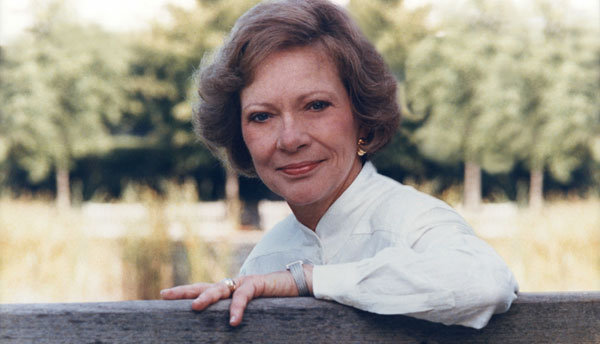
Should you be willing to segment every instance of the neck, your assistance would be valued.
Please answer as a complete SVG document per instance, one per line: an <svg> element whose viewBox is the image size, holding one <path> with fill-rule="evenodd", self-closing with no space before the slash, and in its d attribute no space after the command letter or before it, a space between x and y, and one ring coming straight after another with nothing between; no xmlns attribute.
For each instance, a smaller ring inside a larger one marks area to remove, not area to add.
<svg viewBox="0 0 600 344"><path fill-rule="evenodd" d="M328 209L330 205L321 211L317 210L312 206L295 206L289 205L297 220L305 226L314 231L315 231L318 224L320 220Z"/></svg>
<svg viewBox="0 0 600 344"><path fill-rule="evenodd" d="M288 204L297 220L305 226L315 231L318 224L324 215L331 206L343 193L352 183L356 179L362 168L362 164L358 163L354 168L352 168L344 184L342 184L338 191L329 198L317 201L316 202L304 205L296 205L288 203Z"/></svg>

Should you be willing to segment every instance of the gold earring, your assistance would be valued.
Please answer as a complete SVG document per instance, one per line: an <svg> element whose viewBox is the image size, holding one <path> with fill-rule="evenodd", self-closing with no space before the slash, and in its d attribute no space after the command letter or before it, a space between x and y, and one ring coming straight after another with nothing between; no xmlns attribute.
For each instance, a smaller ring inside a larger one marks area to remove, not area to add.
<svg viewBox="0 0 600 344"><path fill-rule="evenodd" d="M363 149L362 150L361 146L366 144L366 141L364 139L360 138L358 141L358 146L357 155L360 157L364 156L367 152Z"/></svg>

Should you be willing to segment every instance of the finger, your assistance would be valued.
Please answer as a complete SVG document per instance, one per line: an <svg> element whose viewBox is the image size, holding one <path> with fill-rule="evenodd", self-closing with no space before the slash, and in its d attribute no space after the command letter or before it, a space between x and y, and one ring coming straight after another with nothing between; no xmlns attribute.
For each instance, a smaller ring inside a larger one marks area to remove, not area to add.
<svg viewBox="0 0 600 344"><path fill-rule="evenodd" d="M192 303L192 310L202 310L210 305L215 303L219 300L229 298L231 293L228 287L223 283L215 283L199 295Z"/></svg>
<svg viewBox="0 0 600 344"><path fill-rule="evenodd" d="M162 290L160 293L161 298L165 300L182 299L193 299L197 297L201 294L208 288L212 285L211 284L205 283L195 283L197 284L184 285Z"/></svg>
<svg viewBox="0 0 600 344"><path fill-rule="evenodd" d="M230 307L230 326L238 326L242 322L245 309L247 305L253 298L257 297L257 289L255 284L246 280L246 282L238 288L235 292L232 297L232 301Z"/></svg>

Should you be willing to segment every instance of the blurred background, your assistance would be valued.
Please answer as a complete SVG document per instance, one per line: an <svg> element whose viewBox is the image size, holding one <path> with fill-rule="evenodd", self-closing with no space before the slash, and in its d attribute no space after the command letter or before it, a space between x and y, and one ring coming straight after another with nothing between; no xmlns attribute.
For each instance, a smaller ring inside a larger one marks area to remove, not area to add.
<svg viewBox="0 0 600 344"><path fill-rule="evenodd" d="M237 177L229 172L195 139L190 122L194 94L192 75L203 57L218 47L238 16L257 2L250 0L105 1L79 0L0 0L0 303L94 301L154 299L161 288L194 281L216 281L236 273L249 250L272 225L289 214L288 206L257 180ZM460 211L483 238L495 247L513 269L523 291L600 290L600 3L593 0L530 0L526 1L472 0L450 1L354 0L338 2L347 8L396 74L404 120L392 143L373 160L381 173L445 200Z"/></svg>

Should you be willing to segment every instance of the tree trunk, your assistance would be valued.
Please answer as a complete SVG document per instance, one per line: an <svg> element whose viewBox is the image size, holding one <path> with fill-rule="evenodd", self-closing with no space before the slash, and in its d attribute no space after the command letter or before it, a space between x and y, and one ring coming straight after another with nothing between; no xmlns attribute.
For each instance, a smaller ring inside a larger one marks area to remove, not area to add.
<svg viewBox="0 0 600 344"><path fill-rule="evenodd" d="M226 168L226 174L225 191L227 211L227 217L233 224L236 228L239 227L240 222L241 208L241 204L239 196L239 180L237 175L234 171L229 168Z"/></svg>
<svg viewBox="0 0 600 344"><path fill-rule="evenodd" d="M471 162L466 162L464 172L464 189L463 204L466 210L477 210L481 202L481 170L479 165L475 163Z"/></svg>
<svg viewBox="0 0 600 344"><path fill-rule="evenodd" d="M530 209L537 210L541 209L543 205L544 200L543 199L543 179L544 177L542 169L532 169L530 172L530 180L529 201L529 205Z"/></svg>
<svg viewBox="0 0 600 344"><path fill-rule="evenodd" d="M66 168L56 167L56 198L57 206L62 209L65 209L69 208L71 203L70 198L70 191L69 170Z"/></svg>

